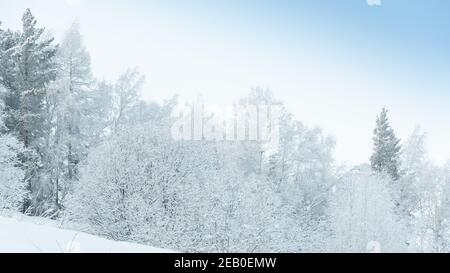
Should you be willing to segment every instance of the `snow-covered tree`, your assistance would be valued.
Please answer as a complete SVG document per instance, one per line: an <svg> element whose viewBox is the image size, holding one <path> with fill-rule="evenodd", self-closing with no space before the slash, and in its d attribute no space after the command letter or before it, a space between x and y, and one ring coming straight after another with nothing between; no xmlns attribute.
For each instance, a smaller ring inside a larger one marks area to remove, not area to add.
<svg viewBox="0 0 450 273"><path fill-rule="evenodd" d="M401 252L407 250L407 243L405 231L403 223L399 221L395 213L395 206L392 201L388 186L390 178L384 177L382 175L373 173L368 166L360 166L353 169L343 176L333 190L333 200L330 210L332 217L332 226L334 235L332 237L330 250L340 252L366 252L370 251L393 252ZM377 246L378 250L368 249L373 246Z"/></svg>
<svg viewBox="0 0 450 273"><path fill-rule="evenodd" d="M194 153L191 147L171 141L168 128L147 123L147 124L120 129L106 142L94 150L89 157L88 162L81 179L77 184L72 199L72 205L69 209L69 214L76 215L76 219L80 220L84 219L92 228L94 232L116 239L146 242L157 244L163 241L168 245L172 242L167 240L179 240L179 236L169 236L171 232L180 232L176 230L184 227L175 221L180 213L186 213L177 205L180 200L178 189L182 188L189 175L193 172L198 171L199 165L204 160L199 153ZM169 237L162 236L165 231ZM160 236L151 236L147 234L156 234Z"/></svg>
<svg viewBox="0 0 450 273"><path fill-rule="evenodd" d="M320 236L325 236L326 230L324 223L327 217L326 211L332 179L332 153L334 146L334 140L330 137L324 136L319 128L312 129L308 128L298 121L283 107L282 103L274 99L270 91L256 88L245 98L241 102L263 105L278 105L281 109L279 124L279 144L276 151L262 154L263 170L267 183L271 184L273 188L273 194L279 201L277 214L280 220L276 223L284 232L279 240L283 242L283 249L295 252L306 251L317 251L324 248L323 240L318 240Z"/></svg>
<svg viewBox="0 0 450 273"><path fill-rule="evenodd" d="M30 192L29 199L24 202L24 211L28 210L32 213L37 214L41 213L40 203L46 198L43 188L41 177L46 174L42 172L42 158L44 153L45 139L45 97L49 83L56 78L56 62L55 58L57 50L52 38L46 38L45 29L36 26L37 22L28 8L22 18L22 30L15 33L8 31L2 35L1 44L2 52L1 56L0 77L2 86L6 89L3 99L5 106L5 125L9 133L15 134L29 152L22 155L21 160L26 169L26 180L28 184L27 188Z"/></svg>
<svg viewBox="0 0 450 273"><path fill-rule="evenodd" d="M419 184L419 208L415 215L414 222L416 230L416 238L415 242L419 251L428 252L449 252L450 218L450 206L448 195L450 191L449 174L448 164L444 168L440 168L433 166L428 167L421 175L418 180Z"/></svg>
<svg viewBox="0 0 450 273"><path fill-rule="evenodd" d="M374 143L374 149L373 154L370 159L371 163L372 169L380 173L385 172L390 175L392 179L397 180L400 176L400 159L401 149L400 140L396 136L389 122L387 114L388 112L386 108L383 108L379 116L377 117L376 126L373 139Z"/></svg>
<svg viewBox="0 0 450 273"><path fill-rule="evenodd" d="M112 126L111 130L114 131L122 124L130 123L130 119L129 115L132 110L139 102L141 98L140 95L141 89L145 79L143 75L141 75L137 69L129 69L121 75L117 81L114 86L113 93L113 101Z"/></svg>
<svg viewBox="0 0 450 273"><path fill-rule="evenodd" d="M417 126L411 134L408 139L403 146L401 157L401 166L402 170L406 175L410 174L414 174L418 172L423 166L427 164L427 155L426 148L427 134L423 132L419 125Z"/></svg>
<svg viewBox="0 0 450 273"><path fill-rule="evenodd" d="M46 119L48 127L45 167L51 174L47 176L53 188L52 192L53 206L56 211L62 208L64 199L73 181L78 179L78 165L86 156L89 145L89 133L86 124L91 115L97 116L96 111L100 111L102 105L96 105L91 98L95 84L91 72L89 54L83 45L78 23L75 22L67 31L59 49L57 56L59 66L57 78L50 86L46 96Z"/></svg>
<svg viewBox="0 0 450 273"><path fill-rule="evenodd" d="M391 186L391 190L393 198L397 206L396 210L399 217L401 217L407 225L407 233L410 246L409 250L424 252L441 252L448 251L448 237L450 229L449 214L450 204L447 197L450 190L449 170L448 165L442 167L434 166L427 156L426 143L427 138L425 133L417 126L404 145L401 157L402 163L402 177Z"/></svg>
<svg viewBox="0 0 450 273"><path fill-rule="evenodd" d="M411 135L403 146L401 157L401 168L402 176L392 187L395 202L398 204L398 208L403 216L411 217L418 208L419 196L419 189L420 179L430 166L426 153L426 134L421 131L420 127L416 127Z"/></svg>
<svg viewBox="0 0 450 273"><path fill-rule="evenodd" d="M66 147L67 169L66 174L67 180L71 181L78 176L78 165L80 161L86 153L85 149L89 146L82 128L83 116L88 115L87 111L89 107L89 94L92 90L93 80L90 65L90 56L83 44L78 24L74 23L68 30L64 39L61 44L59 53L61 70L59 76L63 83L61 92L62 96L60 112L62 116L63 128L63 143Z"/></svg>

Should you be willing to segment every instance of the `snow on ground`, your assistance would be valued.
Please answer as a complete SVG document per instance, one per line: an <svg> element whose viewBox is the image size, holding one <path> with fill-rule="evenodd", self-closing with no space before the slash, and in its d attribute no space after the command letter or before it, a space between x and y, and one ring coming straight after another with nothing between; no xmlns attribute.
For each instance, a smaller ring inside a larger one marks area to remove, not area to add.
<svg viewBox="0 0 450 273"><path fill-rule="evenodd" d="M57 223L47 219L27 217L24 216L20 217L16 216L13 218L0 217L0 252L27 253L101 253L159 253L172 252L167 250L137 244L122 242L117 242L80 232L60 229L56 227Z"/></svg>

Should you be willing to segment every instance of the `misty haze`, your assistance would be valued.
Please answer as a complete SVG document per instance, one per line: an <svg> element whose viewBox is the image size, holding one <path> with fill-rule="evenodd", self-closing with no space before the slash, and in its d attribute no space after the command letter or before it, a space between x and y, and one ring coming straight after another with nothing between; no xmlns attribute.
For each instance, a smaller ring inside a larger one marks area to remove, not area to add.
<svg viewBox="0 0 450 273"><path fill-rule="evenodd" d="M35 252L58 253L88 252L199 253L324 253L332 252L369 253L433 253L450 252L450 107L450 30L450 1L364 0L338 1L197 1L15 0L0 0L0 252ZM208 261L181 259L176 267L208 267ZM249 261L263 264L265 260L256 260Z"/></svg>

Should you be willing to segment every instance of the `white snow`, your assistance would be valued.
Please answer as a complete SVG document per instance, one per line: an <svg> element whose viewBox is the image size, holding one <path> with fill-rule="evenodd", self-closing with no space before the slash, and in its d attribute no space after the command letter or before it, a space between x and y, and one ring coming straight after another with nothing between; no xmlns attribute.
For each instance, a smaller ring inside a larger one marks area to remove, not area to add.
<svg viewBox="0 0 450 273"><path fill-rule="evenodd" d="M91 253L166 253L172 251L147 246L124 242L117 242L98 237L81 232L61 229L55 227L56 223L46 220L39 221L37 218L23 217L19 219L0 217L0 253Z"/></svg>

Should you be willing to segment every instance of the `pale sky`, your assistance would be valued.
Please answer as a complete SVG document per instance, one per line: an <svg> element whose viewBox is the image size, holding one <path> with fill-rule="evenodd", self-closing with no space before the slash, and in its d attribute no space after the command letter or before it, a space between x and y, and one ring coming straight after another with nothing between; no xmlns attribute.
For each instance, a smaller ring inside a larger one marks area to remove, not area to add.
<svg viewBox="0 0 450 273"><path fill-rule="evenodd" d="M177 94L190 99L201 93L209 103L228 105L248 93L252 87L259 86L271 89L275 94L299 120L310 126L318 126L337 139L335 157L338 162L353 164L367 162L372 148L372 134L376 116L384 105L390 110L391 123L400 138L406 139L418 123L428 134L430 159L443 164L450 156L450 16L450 0L382 0L379 5L368 5L367 0L311 0L307 1L231 0L206 1L196 0L128 0L0 0L0 19L5 27L18 29L21 15L28 6L37 18L39 25L44 26L60 39L65 30L75 19L79 20L86 45L91 54L94 73L97 77L112 80L128 67L138 67L147 77L144 93L146 99L160 101Z"/></svg>

